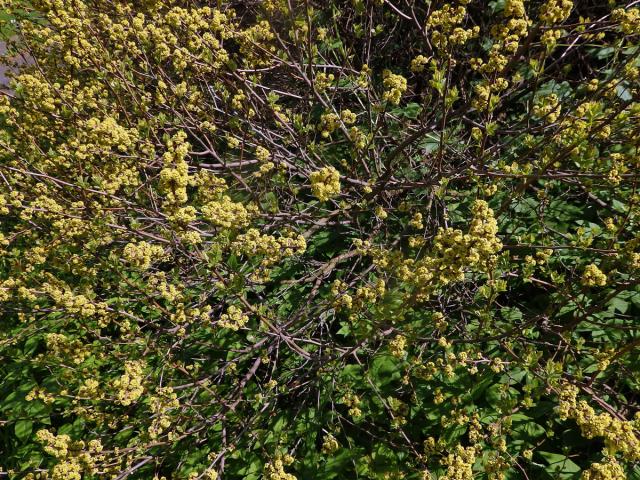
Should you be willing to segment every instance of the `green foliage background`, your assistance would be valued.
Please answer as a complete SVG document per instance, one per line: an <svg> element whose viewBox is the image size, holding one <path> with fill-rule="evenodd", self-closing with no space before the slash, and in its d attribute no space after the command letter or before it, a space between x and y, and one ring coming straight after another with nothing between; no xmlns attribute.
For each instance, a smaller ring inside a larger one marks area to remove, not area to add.
<svg viewBox="0 0 640 480"><path fill-rule="evenodd" d="M640 12L635 3L591 0L403 1L254 2L37 0L30 3L4 2L0 30L11 49L3 61L13 69L11 88L0 94L0 467L0 477L68 479L305 479L640 478L639 390L640 240L638 233L639 54Z"/></svg>

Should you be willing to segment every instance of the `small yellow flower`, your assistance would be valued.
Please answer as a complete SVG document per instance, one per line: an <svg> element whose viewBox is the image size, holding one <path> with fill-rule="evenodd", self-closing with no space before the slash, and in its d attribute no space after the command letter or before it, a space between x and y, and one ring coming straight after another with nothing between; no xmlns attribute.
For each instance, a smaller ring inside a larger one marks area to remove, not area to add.
<svg viewBox="0 0 640 480"><path fill-rule="evenodd" d="M395 105L399 105L401 97L407 89L407 80L401 75L395 74L388 70L383 71L383 84L385 88L383 95L383 100Z"/></svg>
<svg viewBox="0 0 640 480"><path fill-rule="evenodd" d="M336 438L331 434L326 434L323 439L322 449L322 453L330 455L336 452L340 447L340 446Z"/></svg>
<svg viewBox="0 0 640 480"><path fill-rule="evenodd" d="M607 282L607 276L594 264L589 264L585 269L582 276L581 281L582 285L589 287L600 286L605 286Z"/></svg>
<svg viewBox="0 0 640 480"><path fill-rule="evenodd" d="M333 167L324 167L318 171L311 173L310 177L311 186L313 195L321 201L326 201L339 195L341 190L340 183L340 176L338 171Z"/></svg>

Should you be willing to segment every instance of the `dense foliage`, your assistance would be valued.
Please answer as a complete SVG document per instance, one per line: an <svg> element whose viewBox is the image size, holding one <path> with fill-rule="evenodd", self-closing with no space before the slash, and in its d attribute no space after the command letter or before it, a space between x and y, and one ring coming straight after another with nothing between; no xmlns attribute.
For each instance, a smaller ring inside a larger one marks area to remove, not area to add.
<svg viewBox="0 0 640 480"><path fill-rule="evenodd" d="M640 478L640 195L639 10L637 1L572 0L266 0L262 1L146 0L5 0L0 30L9 40L4 62L13 70L11 86L0 93L0 453L1 477L33 479L405 479L542 478L604 480Z"/></svg>

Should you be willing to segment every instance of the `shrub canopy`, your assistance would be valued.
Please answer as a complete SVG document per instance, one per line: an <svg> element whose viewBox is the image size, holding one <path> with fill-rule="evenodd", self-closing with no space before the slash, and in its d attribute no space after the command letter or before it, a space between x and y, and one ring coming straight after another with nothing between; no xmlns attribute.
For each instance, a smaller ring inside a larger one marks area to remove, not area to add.
<svg viewBox="0 0 640 480"><path fill-rule="evenodd" d="M0 462L10 478L65 480L96 479L309 479L640 478L639 361L640 329L639 144L640 11L633 1L503 0L200 1L196 0L13 0L1 18L13 79L0 100Z"/></svg>

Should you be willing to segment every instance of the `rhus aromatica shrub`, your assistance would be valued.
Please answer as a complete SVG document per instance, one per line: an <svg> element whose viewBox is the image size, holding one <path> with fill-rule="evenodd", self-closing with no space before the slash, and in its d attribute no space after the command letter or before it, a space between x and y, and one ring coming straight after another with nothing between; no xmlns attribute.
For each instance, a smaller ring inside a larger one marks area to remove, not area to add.
<svg viewBox="0 0 640 480"><path fill-rule="evenodd" d="M639 118L640 12L637 2L582 0L363 0L341 1L34 0L3 2L2 29L7 38L11 85L0 96L0 452L1 478L68 480L93 479L517 479L640 479L640 358Z"/></svg>

